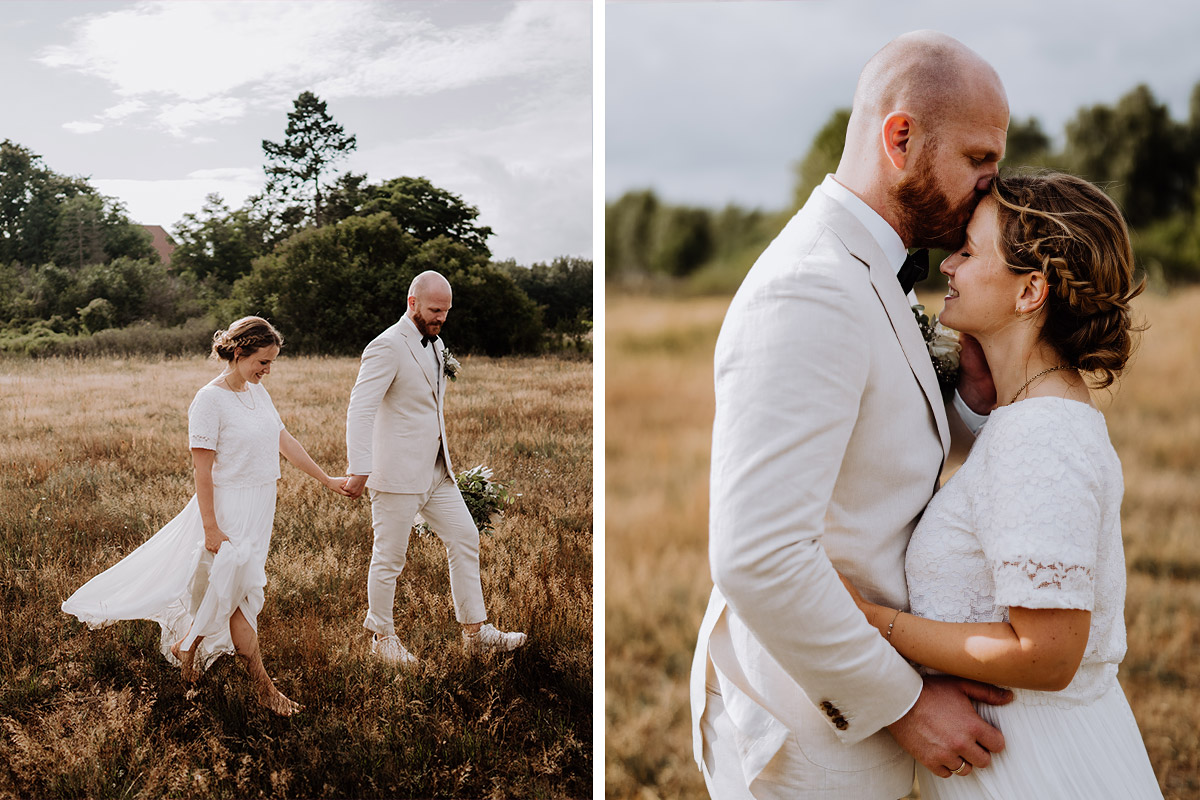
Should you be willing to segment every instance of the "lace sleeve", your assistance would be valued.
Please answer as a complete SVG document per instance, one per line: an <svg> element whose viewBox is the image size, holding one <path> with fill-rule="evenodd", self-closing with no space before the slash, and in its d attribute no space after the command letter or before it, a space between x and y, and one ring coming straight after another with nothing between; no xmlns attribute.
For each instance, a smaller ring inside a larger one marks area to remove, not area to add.
<svg viewBox="0 0 1200 800"><path fill-rule="evenodd" d="M219 410L213 392L202 389L194 398L189 408L188 417L189 447L202 449L217 450L218 444L220 423Z"/></svg>
<svg viewBox="0 0 1200 800"><path fill-rule="evenodd" d="M1094 603L1094 577L1101 526L1100 485L1096 472L1073 439L1071 431L1053 418L1014 409L991 434L986 450L987 468L975 494L977 532L995 582L995 601L998 606L1092 610Z"/></svg>

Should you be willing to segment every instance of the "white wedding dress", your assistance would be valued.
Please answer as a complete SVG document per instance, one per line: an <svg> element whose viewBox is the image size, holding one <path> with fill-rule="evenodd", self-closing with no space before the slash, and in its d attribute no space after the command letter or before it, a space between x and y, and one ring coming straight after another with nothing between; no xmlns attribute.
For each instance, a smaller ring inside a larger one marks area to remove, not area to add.
<svg viewBox="0 0 1200 800"><path fill-rule="evenodd" d="M1089 609L1092 613L1088 644L1077 674L1067 688L1056 693L1016 689L1014 702L1004 706L977 705L982 716L1002 731L1006 745L987 768L942 780L918 765L923 800L1013 800L1017 798L1162 799L1134 718L1117 680L1118 666L1126 651L1124 615L1125 568L1120 529L1120 508L1124 487L1120 462L1111 445L1102 413L1086 404L1059 398L1033 398L993 411L962 467L932 499L910 541L906 563L912 614L952 622L1008 621L1008 607Z"/></svg>
<svg viewBox="0 0 1200 800"><path fill-rule="evenodd" d="M228 538L215 556L204 548L204 530L197 499L194 495L181 513L121 561L88 582L62 604L62 610L97 629L120 620L151 619L161 626L160 649L172 664L178 664L169 647L183 638L182 650L190 649L196 637L204 637L196 652L195 666L202 671L219 655L234 652L228 621L237 607L257 631L257 616L264 604L265 565L273 523L279 466L279 436L284 427L264 387L248 383L248 392L238 393L209 383L197 393L189 409L189 447L214 450L214 509L218 525Z"/></svg>

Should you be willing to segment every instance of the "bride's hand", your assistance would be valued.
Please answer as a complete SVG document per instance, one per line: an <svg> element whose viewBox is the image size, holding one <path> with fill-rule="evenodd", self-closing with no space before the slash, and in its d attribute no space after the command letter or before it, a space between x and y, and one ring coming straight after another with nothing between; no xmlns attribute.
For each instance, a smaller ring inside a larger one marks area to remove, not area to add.
<svg viewBox="0 0 1200 800"><path fill-rule="evenodd" d="M864 609L869 604L852 583L843 575L839 571L838 576L856 604L860 609Z"/></svg>
<svg viewBox="0 0 1200 800"><path fill-rule="evenodd" d="M229 541L229 537L224 534L219 528L215 527L205 529L205 549L213 553L217 554L222 543Z"/></svg>
<svg viewBox="0 0 1200 800"><path fill-rule="evenodd" d="M346 489L347 477L334 477L326 476L323 482L327 488L342 496L351 497L355 496Z"/></svg>

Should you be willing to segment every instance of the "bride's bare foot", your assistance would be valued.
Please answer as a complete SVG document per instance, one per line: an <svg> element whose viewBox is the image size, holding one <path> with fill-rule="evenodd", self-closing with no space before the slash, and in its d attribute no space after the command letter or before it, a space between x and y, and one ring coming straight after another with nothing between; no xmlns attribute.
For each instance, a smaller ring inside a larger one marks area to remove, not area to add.
<svg viewBox="0 0 1200 800"><path fill-rule="evenodd" d="M301 711L302 707L287 697L273 685L266 691L259 691L258 703L268 710L280 716L289 717Z"/></svg>
<svg viewBox="0 0 1200 800"><path fill-rule="evenodd" d="M184 651L180 649L182 640L173 645L170 649L172 654L180 661L181 673L184 681L191 684L195 684L199 678L199 672L196 670L194 662L196 646L194 644L191 650Z"/></svg>

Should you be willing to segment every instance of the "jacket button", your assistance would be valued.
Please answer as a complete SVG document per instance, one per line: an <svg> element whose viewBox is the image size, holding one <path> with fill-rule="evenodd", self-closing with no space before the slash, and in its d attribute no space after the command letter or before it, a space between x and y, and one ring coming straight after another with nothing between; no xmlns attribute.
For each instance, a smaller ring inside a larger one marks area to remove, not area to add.
<svg viewBox="0 0 1200 800"><path fill-rule="evenodd" d="M846 730L848 727L848 723L844 719L839 717L835 722L835 727L840 730Z"/></svg>

